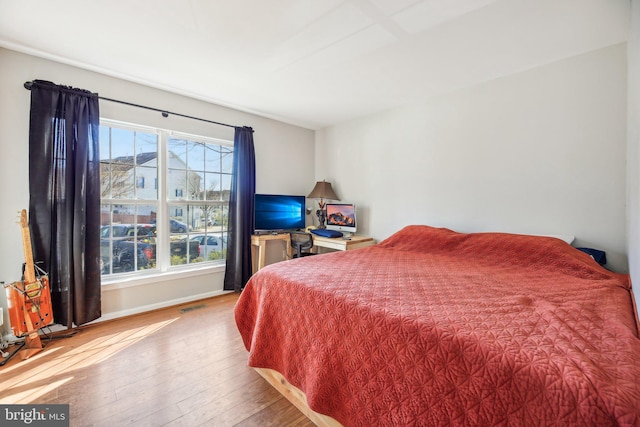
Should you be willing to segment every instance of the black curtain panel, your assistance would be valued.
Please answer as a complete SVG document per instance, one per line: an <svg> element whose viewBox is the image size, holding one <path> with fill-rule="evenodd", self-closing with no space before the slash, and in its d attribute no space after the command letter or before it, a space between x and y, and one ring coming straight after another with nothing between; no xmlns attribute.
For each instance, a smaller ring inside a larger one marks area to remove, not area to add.
<svg viewBox="0 0 640 427"><path fill-rule="evenodd" d="M224 284L224 290L234 290L239 293L252 275L251 243L252 223L255 188L255 157L253 137L253 129L249 127L236 127L234 139L234 153L233 170L229 206L229 235Z"/></svg>
<svg viewBox="0 0 640 427"><path fill-rule="evenodd" d="M101 316L100 252L99 228L100 224L100 193L98 139L99 131L99 100L96 93L37 80L31 83L31 102L29 144L29 217L34 259L50 276L54 322L70 327L84 324Z"/></svg>

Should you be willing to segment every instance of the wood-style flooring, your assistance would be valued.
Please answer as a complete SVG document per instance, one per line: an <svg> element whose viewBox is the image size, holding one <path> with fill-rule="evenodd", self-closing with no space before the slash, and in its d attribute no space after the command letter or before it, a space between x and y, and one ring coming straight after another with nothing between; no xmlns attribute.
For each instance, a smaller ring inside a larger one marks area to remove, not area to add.
<svg viewBox="0 0 640 427"><path fill-rule="evenodd" d="M45 350L23 361L16 355L0 369L0 404L70 404L70 426L185 426L313 426L307 418L246 364L248 356L235 325L232 310L239 295L233 293L201 301L83 327L72 337L45 341Z"/></svg>

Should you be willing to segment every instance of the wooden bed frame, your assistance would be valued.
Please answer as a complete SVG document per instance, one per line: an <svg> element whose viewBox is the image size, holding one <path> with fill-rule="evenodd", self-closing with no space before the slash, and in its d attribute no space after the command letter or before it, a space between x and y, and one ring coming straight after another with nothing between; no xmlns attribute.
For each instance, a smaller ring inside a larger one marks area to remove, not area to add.
<svg viewBox="0 0 640 427"><path fill-rule="evenodd" d="M333 418L314 411L308 406L305 393L293 385L289 383L283 375L274 370L266 368L252 368L261 376L295 406L316 425L320 427L342 427L342 424L337 421Z"/></svg>

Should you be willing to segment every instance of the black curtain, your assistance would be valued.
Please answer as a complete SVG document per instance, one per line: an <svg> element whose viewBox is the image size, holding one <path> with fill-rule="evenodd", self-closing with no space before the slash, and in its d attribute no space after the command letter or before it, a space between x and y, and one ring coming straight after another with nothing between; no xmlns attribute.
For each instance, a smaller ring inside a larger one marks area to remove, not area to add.
<svg viewBox="0 0 640 427"><path fill-rule="evenodd" d="M31 104L29 138L29 218L34 258L49 275L51 286L54 322L70 327L83 324L101 316L100 252L99 230L100 222L100 191L98 141L99 127L99 102L97 94L69 87L56 85L50 82L35 80L31 85Z"/></svg>
<svg viewBox="0 0 640 427"><path fill-rule="evenodd" d="M252 272L251 245L252 224L255 188L255 157L253 137L253 129L249 127L236 127L234 138L234 156L229 208L229 234L224 285L224 290L230 290L241 291L251 276Z"/></svg>

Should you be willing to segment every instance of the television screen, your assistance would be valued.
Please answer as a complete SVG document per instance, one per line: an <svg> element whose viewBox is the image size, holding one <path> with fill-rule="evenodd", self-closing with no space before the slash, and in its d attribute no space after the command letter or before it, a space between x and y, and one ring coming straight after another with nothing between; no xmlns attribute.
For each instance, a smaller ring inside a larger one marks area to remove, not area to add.
<svg viewBox="0 0 640 427"><path fill-rule="evenodd" d="M326 229L335 230L350 233L355 233L357 229L356 226L356 209L354 204L336 204L326 203Z"/></svg>
<svg viewBox="0 0 640 427"><path fill-rule="evenodd" d="M286 195L256 194L254 200L254 231L272 231L287 230L304 229L306 224L305 212L306 208L306 196Z"/></svg>

